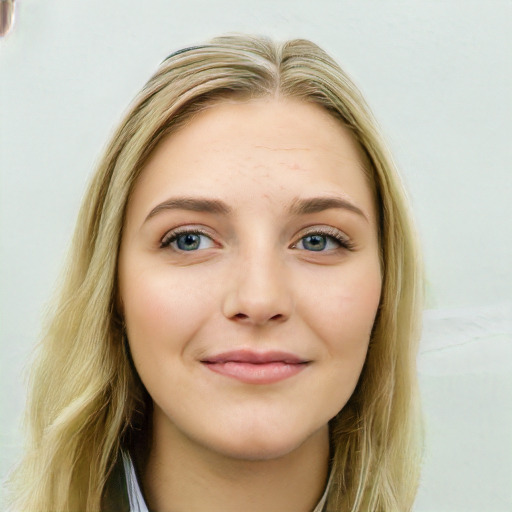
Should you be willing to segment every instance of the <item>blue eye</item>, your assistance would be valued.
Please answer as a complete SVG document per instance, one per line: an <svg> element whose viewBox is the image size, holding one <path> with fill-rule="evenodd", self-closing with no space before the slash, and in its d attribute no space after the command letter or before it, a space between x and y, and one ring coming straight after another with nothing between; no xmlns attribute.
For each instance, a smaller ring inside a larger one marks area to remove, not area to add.
<svg viewBox="0 0 512 512"><path fill-rule="evenodd" d="M189 231L185 232L171 233L165 237L161 244L161 248L170 247L177 251L184 251L188 252L211 248L214 244L213 240L208 236L198 232Z"/></svg>
<svg viewBox="0 0 512 512"><path fill-rule="evenodd" d="M342 249L353 250L354 246L350 239L343 233L337 229L324 227L321 231L315 232L311 232L300 238L293 248L303 250L314 252L327 252Z"/></svg>
<svg viewBox="0 0 512 512"><path fill-rule="evenodd" d="M312 234L302 238L296 246L300 249L305 249L305 250L318 252L333 249L339 248L341 244L338 240L335 239L331 236L319 234Z"/></svg>
<svg viewBox="0 0 512 512"><path fill-rule="evenodd" d="M321 251L325 249L327 245L327 237L319 235L310 235L302 239L302 243L303 247L307 250L316 251Z"/></svg>
<svg viewBox="0 0 512 512"><path fill-rule="evenodd" d="M176 245L180 250L189 251L195 250L199 249L201 242L201 235L190 233L184 234L177 237L175 241Z"/></svg>

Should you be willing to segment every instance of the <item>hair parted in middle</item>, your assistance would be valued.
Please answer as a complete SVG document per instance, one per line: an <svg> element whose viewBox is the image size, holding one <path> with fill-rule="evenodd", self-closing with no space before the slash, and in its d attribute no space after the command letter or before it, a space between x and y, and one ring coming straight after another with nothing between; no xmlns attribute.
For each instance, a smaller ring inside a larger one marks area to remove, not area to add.
<svg viewBox="0 0 512 512"><path fill-rule="evenodd" d="M349 403L330 421L332 483L327 504L328 511L347 510L354 512L411 510L418 484L421 436L415 365L422 286L419 256L405 193L372 115L358 89L330 56L312 42L299 39L277 44L266 38L236 35L215 38L209 43L177 51L166 58L133 103L110 142L89 187L80 212L63 283L48 321L35 369L28 418L32 443L16 475L20 507L24 510L99 510L103 487L121 447L147 435L151 401L132 365L118 308L117 263L126 207L133 187L149 156L162 139L194 119L194 114L223 101L244 101L256 98L292 98L320 105L349 130L360 149L365 173L374 197L379 220L380 255L383 279L380 304L362 374Z"/></svg>

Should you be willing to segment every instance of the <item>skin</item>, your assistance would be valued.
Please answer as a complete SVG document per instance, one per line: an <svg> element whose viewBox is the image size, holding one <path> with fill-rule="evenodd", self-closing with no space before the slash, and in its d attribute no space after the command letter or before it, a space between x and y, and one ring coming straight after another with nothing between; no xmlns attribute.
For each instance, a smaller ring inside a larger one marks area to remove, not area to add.
<svg viewBox="0 0 512 512"><path fill-rule="evenodd" d="M311 511L323 492L328 470L328 421L342 409L353 392L363 366L381 292L377 219L371 191L363 172L359 151L347 129L318 106L284 98L220 103L198 114L190 123L161 142L143 170L128 203L119 261L120 302L135 366L154 403L152 445L146 468L142 468L144 492L150 509L164 511ZM298 374L270 384L249 383L213 372L202 361L213 355L240 348L261 352L273 350L291 352L307 362ZM160 206L182 197L221 200L231 211L198 211ZM289 210L299 200L317 197L338 198L353 206L321 209L307 214ZM202 230L195 250L183 250L184 230ZM176 227L181 229L182 238L172 237ZM304 238L316 232L320 238Z"/></svg>

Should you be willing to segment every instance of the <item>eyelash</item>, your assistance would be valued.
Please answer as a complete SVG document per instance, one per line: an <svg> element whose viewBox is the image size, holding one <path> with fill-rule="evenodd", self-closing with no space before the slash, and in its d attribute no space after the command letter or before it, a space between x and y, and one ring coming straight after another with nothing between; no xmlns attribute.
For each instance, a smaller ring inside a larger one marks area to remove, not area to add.
<svg viewBox="0 0 512 512"><path fill-rule="evenodd" d="M339 244L340 247L337 249L343 249L351 251L354 250L355 246L353 242L345 235L335 228L322 227L324 228L314 228L310 231L303 234L302 235L299 240L292 245L292 248L296 246L300 241L307 237L318 235L323 237L330 238Z"/></svg>
<svg viewBox="0 0 512 512"><path fill-rule="evenodd" d="M339 244L339 249L345 249L350 251L354 250L354 243L345 235L335 228L317 228L303 234L300 239L289 247L295 248L301 240L307 237L318 235L323 237L330 238ZM207 231L197 228L188 228L178 228L165 234L160 243L160 248L167 248L181 236L186 234L197 235L202 235L213 241L213 239ZM322 253L326 251L318 251Z"/></svg>
<svg viewBox="0 0 512 512"><path fill-rule="evenodd" d="M212 240L214 240L209 233L199 228L178 228L165 234L161 241L160 248L167 248L182 235L202 235Z"/></svg>

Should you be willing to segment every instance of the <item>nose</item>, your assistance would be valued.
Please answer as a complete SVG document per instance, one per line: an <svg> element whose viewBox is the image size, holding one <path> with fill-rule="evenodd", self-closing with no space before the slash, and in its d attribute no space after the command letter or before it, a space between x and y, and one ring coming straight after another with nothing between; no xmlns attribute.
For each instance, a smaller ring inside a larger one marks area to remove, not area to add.
<svg viewBox="0 0 512 512"><path fill-rule="evenodd" d="M261 326L271 323L280 323L286 321L291 315L293 308L293 299L285 265L279 258L272 254L256 254L237 262L236 268L231 270L227 291L223 305L223 315L230 320L249 325Z"/></svg>

